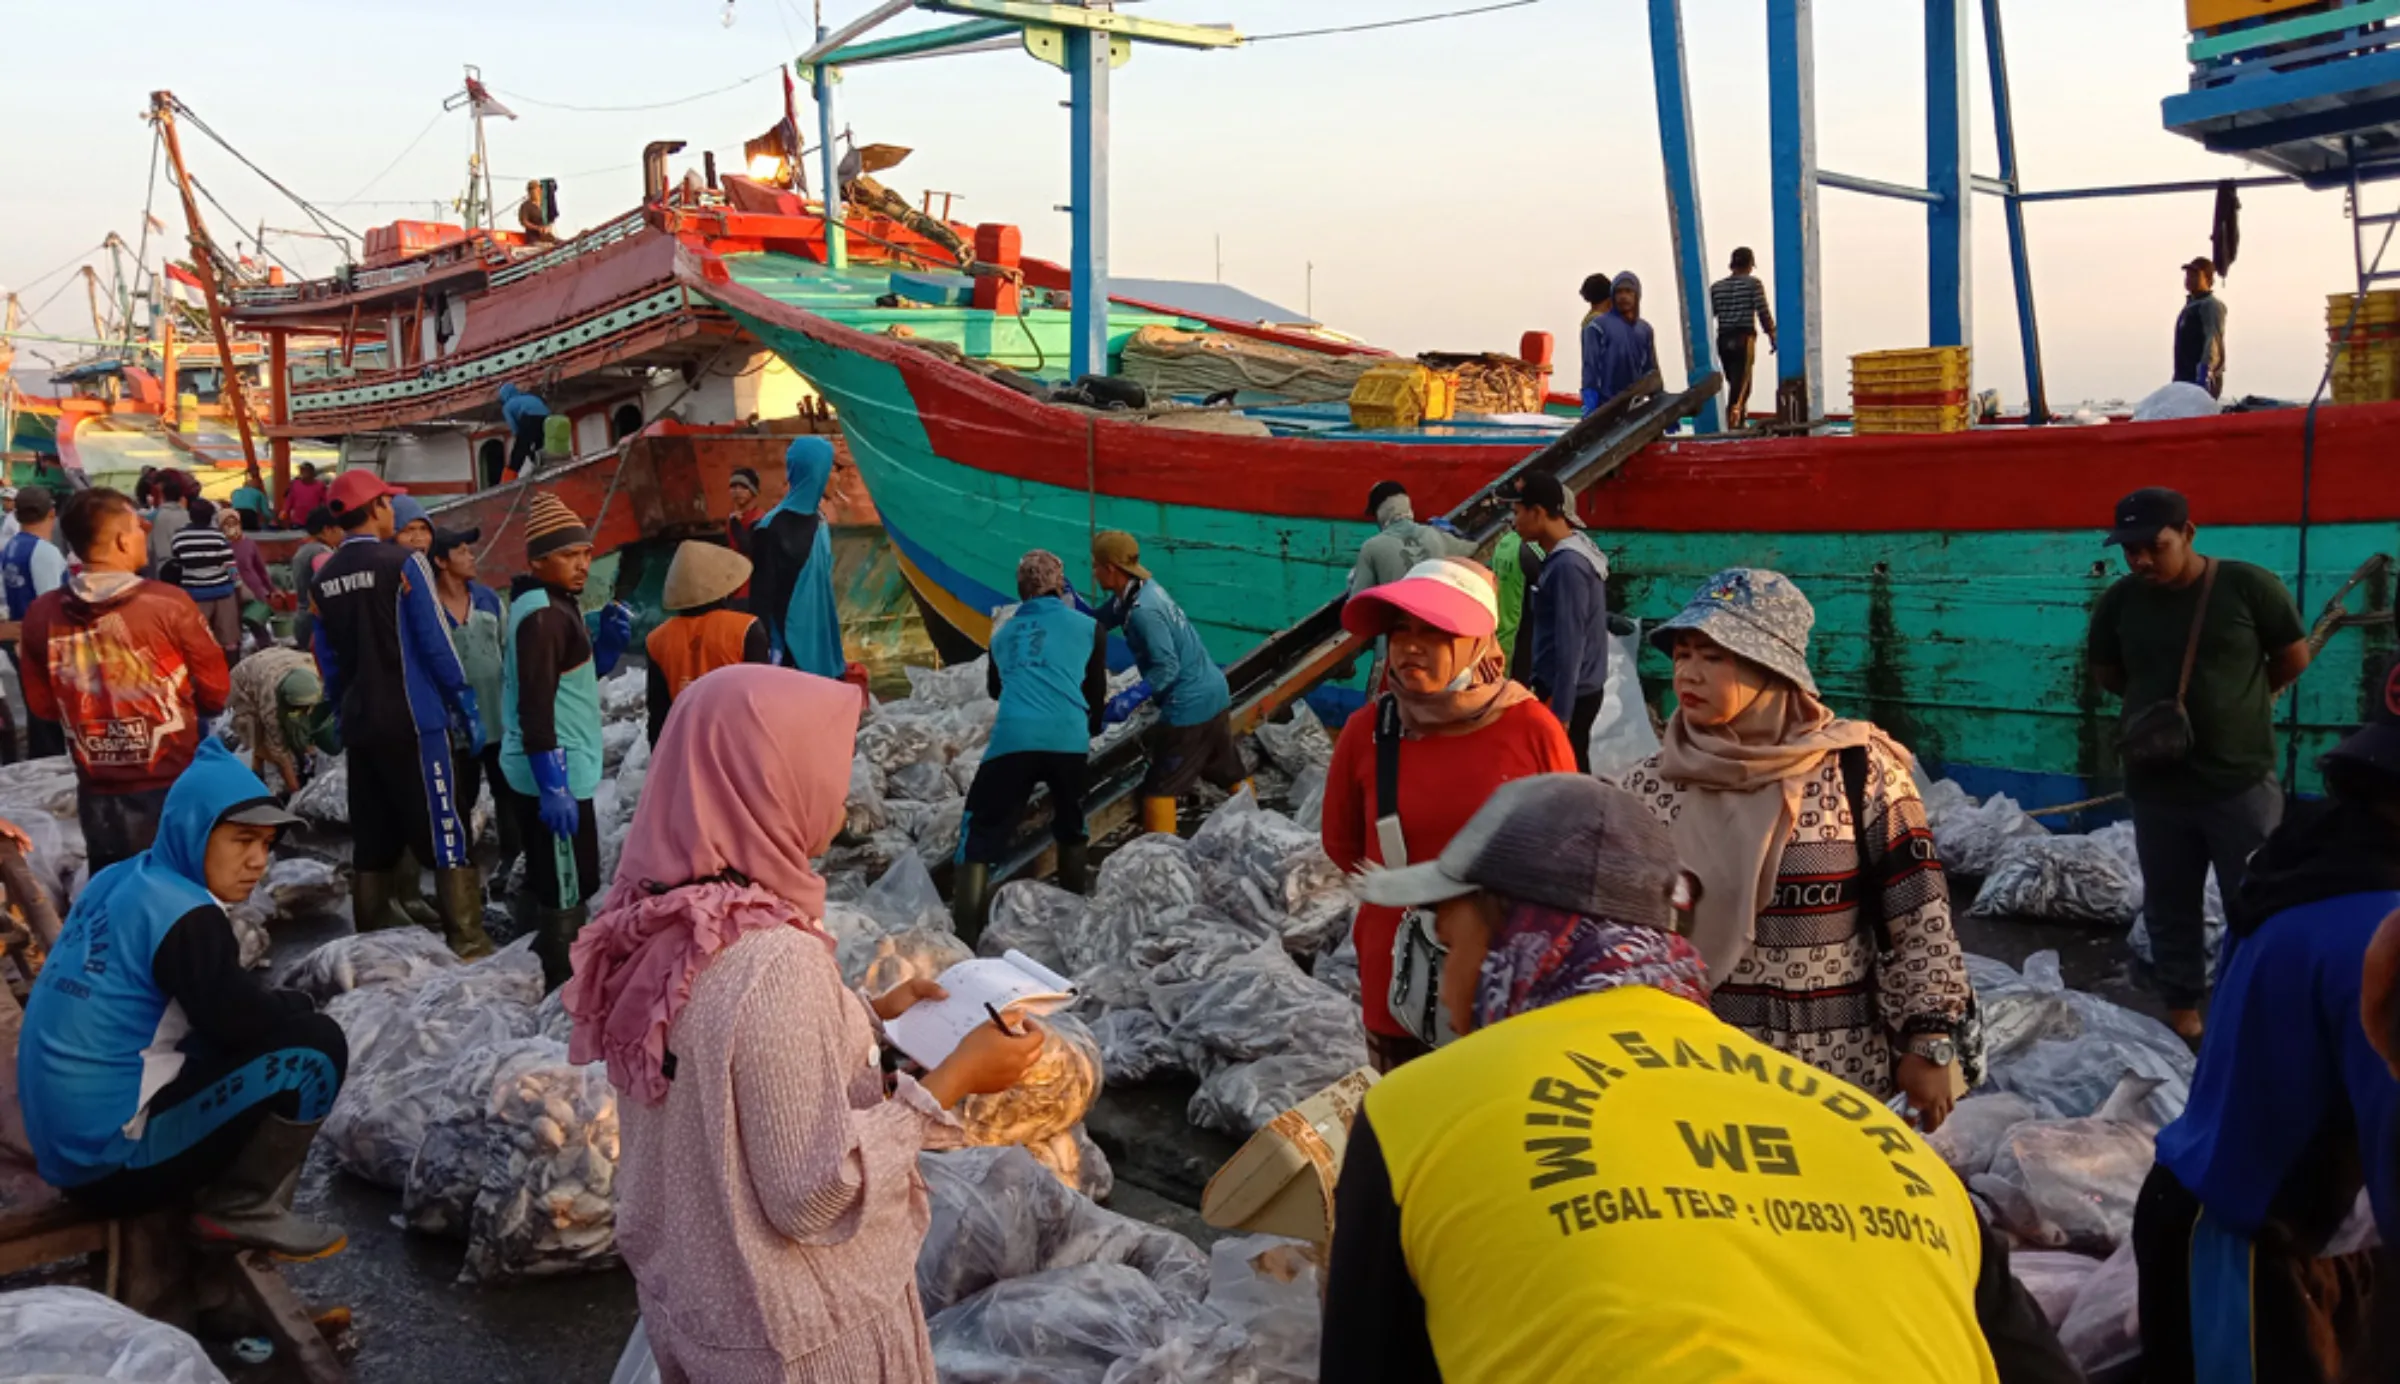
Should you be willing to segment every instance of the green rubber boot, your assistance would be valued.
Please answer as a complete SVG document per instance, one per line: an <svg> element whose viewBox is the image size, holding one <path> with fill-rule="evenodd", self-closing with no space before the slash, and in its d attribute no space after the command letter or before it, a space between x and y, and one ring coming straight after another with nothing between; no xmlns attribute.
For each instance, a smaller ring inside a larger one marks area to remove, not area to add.
<svg viewBox="0 0 2400 1384"><path fill-rule="evenodd" d="M445 938L451 950L463 960L472 961L491 954L495 948L482 922L483 895L480 875L472 865L436 871L436 888L442 914Z"/></svg>
<svg viewBox="0 0 2400 1384"><path fill-rule="evenodd" d="M976 946L987 923L990 887L988 864L975 862L962 862L956 867L953 883L952 908L954 928L959 938L971 948Z"/></svg>

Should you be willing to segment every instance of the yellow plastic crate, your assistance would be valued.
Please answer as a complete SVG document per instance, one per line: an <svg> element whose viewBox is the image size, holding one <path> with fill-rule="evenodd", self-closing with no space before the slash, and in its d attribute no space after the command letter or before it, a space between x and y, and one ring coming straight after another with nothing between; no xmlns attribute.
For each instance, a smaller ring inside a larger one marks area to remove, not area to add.
<svg viewBox="0 0 2400 1384"><path fill-rule="evenodd" d="M1970 347L1957 346L1868 352L1850 357L1851 377L1854 391L1883 392L1925 392L1970 389L1972 378L1972 356Z"/></svg>
<svg viewBox="0 0 2400 1384"><path fill-rule="evenodd" d="M1415 428L1422 422L1444 420L1453 416L1454 406L1451 383L1445 376L1415 361L1384 361L1362 373L1348 398L1352 426L1372 430L1403 430Z"/></svg>
<svg viewBox="0 0 2400 1384"><path fill-rule="evenodd" d="M2328 296L2326 317L2329 330L2338 331L2348 324L2361 328L2400 324L2400 290L2378 290L2366 294L2362 303L2354 294L2334 294ZM2354 322L2351 314L2354 302L2358 305Z"/></svg>
<svg viewBox="0 0 2400 1384"><path fill-rule="evenodd" d="M1967 431L1971 424L1971 404L1920 407L1862 406L1855 409L1852 426L1853 433L1861 435L1886 434L1947 434Z"/></svg>

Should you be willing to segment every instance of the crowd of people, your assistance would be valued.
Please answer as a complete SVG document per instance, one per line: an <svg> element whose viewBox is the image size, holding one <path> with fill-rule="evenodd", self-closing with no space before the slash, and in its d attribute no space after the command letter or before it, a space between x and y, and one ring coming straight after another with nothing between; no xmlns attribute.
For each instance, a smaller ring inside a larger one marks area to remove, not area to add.
<svg viewBox="0 0 2400 1384"><path fill-rule="evenodd" d="M869 998L841 984L817 861L843 823L864 696L844 657L821 518L831 447L800 437L773 507L741 472L727 541L682 544L647 652L652 767L613 880L599 876L600 682L631 645L630 610L583 611L594 534L557 494L533 492L522 510L527 567L503 597L479 580L477 542L368 470L338 474L302 517L313 539L294 561L307 647L244 647L208 607L246 583L242 519L220 526L162 478L156 513L110 489L80 493L55 520L73 563L36 562L54 519L40 491L20 491L0 585L20 621L27 708L72 750L94 870L27 1008L21 1069L28 1130L49 1181L110 1211L188 1200L199 1236L303 1259L339 1248L341 1232L292 1213L293 1180L348 1063L338 1027L239 969L223 912L254 890L317 747L346 751L357 927L410 926L417 873L436 872L431 921L463 958L490 950L468 814L489 784L544 974L572 1020L575 1061L603 1061L624 1102L617 1227L665 1380L931 1380L935 1375L913 1271L929 1213L914 1155L961 1142L957 1102L1016 1083L1042 1038L1000 1013L923 1074L886 1074L881 1026L943 991L926 979ZM1609 562L1556 479L1533 474L1507 491L1515 521L1490 558L1380 484L1341 623L1376 655L1366 703L1340 728L1325 781L1321 844L1362 897L1353 931L1374 1085L1349 1135L1327 1265L1321 1377L1329 1381L1561 1379L1604 1361L1628 1378L2077 1379L1991 1219L1926 1142L1983 1074L1983 1022L1908 747L1834 705L1811 663L1815 609L1791 577L1750 566L1717 572L1649 636L1675 693L1656 754L1599 779L1589 744L1611 686ZM2335 1380L2367 1358L2372 1272L2319 1254L2362 1189L2388 1242L2400 1231L2400 662L2383 677L2374 715L2323 761L2330 798L2284 816L2272 706L2310 659L2293 600L2268 571L2204 553L2185 497L2153 488L2125 497L2105 530L2129 569L2091 617L2091 674L2125 702L2120 732L2164 1008L2200 1056L2189 1108L2163 1131L2134 1227L2149 1378ZM1091 603L1055 552L1026 552L989 648L995 727L967 796L951 905L963 939L983 930L993 876L1039 801L1066 888L1089 884L1085 768L1092 739L1148 703L1141 826L1173 833L1180 797L1246 782L1225 675L1130 533L1101 531L1090 542ZM2205 960L2201 891L2215 869L2234 933L2214 978ZM1109 696L1112 633L1141 681ZM201 731L221 711L250 764Z"/></svg>

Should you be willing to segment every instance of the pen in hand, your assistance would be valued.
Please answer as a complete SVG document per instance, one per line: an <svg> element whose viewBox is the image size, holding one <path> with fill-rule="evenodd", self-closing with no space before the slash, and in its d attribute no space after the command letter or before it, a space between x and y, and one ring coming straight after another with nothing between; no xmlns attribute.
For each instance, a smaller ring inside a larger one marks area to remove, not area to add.
<svg viewBox="0 0 2400 1384"><path fill-rule="evenodd" d="M1025 1036L1024 1031L1011 1026L994 1006L988 1001L983 1005L993 1025L1007 1036L1014 1038Z"/></svg>

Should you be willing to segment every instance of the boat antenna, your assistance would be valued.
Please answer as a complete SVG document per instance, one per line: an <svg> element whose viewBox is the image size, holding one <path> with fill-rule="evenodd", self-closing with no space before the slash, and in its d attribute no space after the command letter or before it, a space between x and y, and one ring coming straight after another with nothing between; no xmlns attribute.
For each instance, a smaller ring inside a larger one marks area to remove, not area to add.
<svg viewBox="0 0 2400 1384"><path fill-rule="evenodd" d="M478 65L466 64L463 88L447 97L443 103L444 112L465 107L472 117L474 129L474 151L470 158L468 184L461 202L461 214L466 229L496 229L495 204L484 126L487 115L515 120L514 112L498 101L483 82Z"/></svg>

